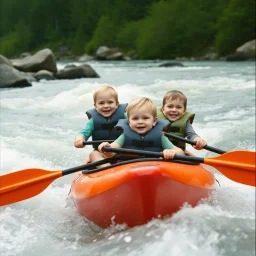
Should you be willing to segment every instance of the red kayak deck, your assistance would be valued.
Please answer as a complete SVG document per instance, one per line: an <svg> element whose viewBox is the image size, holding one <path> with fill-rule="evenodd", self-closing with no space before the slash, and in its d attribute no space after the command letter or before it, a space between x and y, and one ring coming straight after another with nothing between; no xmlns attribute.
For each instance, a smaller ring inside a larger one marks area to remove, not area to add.
<svg viewBox="0 0 256 256"><path fill-rule="evenodd" d="M146 161L144 162L129 163L86 175L81 172L76 173L73 177L71 189L71 195L75 205L80 215L91 221L99 226L104 228L108 227L112 224L126 224L130 227L144 224L155 218L162 218L171 215L179 210L185 202L194 207L203 198L209 197L210 193L215 190L215 178L213 174L202 165L194 165L162 161Z"/></svg>

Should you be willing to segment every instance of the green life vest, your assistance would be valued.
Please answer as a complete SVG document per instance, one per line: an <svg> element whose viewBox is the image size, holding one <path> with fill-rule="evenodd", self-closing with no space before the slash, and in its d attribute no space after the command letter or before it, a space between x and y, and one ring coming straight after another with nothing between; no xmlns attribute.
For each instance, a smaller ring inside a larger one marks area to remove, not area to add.
<svg viewBox="0 0 256 256"><path fill-rule="evenodd" d="M185 114L179 119L173 122L170 122L167 132L175 135L178 136L185 138L186 126L187 121L189 121L192 125L194 118L195 114L190 112L185 112ZM186 144L186 143L179 140L176 140L172 138L169 138L170 141L176 146L185 150ZM163 113L161 108L158 108L157 113L158 118L166 120L168 120Z"/></svg>

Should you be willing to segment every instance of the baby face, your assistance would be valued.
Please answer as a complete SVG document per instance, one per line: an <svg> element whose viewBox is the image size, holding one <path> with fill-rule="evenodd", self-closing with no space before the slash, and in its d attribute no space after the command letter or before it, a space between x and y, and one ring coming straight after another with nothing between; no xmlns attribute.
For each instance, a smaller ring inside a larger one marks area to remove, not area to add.
<svg viewBox="0 0 256 256"><path fill-rule="evenodd" d="M152 129L152 127L156 125L157 119L158 118L154 118L151 111L146 109L147 108L139 108L139 109L131 111L128 118L130 128L134 131L141 135L145 134Z"/></svg>
<svg viewBox="0 0 256 256"><path fill-rule="evenodd" d="M116 100L113 95L109 92L104 92L97 96L94 106L98 113L107 118L111 117L116 110L118 106L118 104L116 101Z"/></svg>

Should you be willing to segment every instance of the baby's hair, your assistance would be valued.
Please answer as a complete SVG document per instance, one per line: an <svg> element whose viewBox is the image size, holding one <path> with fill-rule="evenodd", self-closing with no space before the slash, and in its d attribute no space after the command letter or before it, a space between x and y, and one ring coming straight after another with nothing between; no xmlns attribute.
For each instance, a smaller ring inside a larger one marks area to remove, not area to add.
<svg viewBox="0 0 256 256"><path fill-rule="evenodd" d="M128 105L126 109L127 115L128 119L129 118L131 111L140 109L141 108L145 108L149 110L152 114L155 119L157 116L157 110L156 106L151 99L150 99L146 97L141 97L143 98L136 99L131 101Z"/></svg>
<svg viewBox="0 0 256 256"><path fill-rule="evenodd" d="M94 103L96 103L97 98L99 94L104 93L108 91L109 91L116 101L118 103L119 103L118 100L118 94L114 88L110 86L106 85L102 86L101 86L94 91L93 96Z"/></svg>
<svg viewBox="0 0 256 256"><path fill-rule="evenodd" d="M175 100L176 99L180 99L184 101L184 106L186 110L187 106L187 97L181 92L177 90L172 90L168 92L164 95L163 100L163 104L162 102L163 107L165 105L167 100L171 99Z"/></svg>

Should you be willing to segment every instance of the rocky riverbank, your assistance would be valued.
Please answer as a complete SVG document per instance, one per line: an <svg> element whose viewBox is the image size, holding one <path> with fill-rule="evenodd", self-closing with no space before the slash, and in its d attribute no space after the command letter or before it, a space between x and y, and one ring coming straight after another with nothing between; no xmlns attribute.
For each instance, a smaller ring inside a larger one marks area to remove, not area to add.
<svg viewBox="0 0 256 256"><path fill-rule="evenodd" d="M93 60L102 61L116 61L120 60L127 61L137 59L136 54L125 56L125 54L116 48L110 48L106 46L99 47L94 56L86 54L82 56L74 56L70 54L67 48L62 48L57 53L53 53L51 49L44 49L37 52L33 55L29 53L22 53L20 58L13 59L9 59L4 56L0 55L0 88L21 87L32 86L32 81L38 81L42 79L48 80L61 79L93 78L99 78L100 76L89 64L85 64L84 62ZM180 61L194 60L192 61L203 60L212 60L235 61L242 61L251 60L255 61L255 47L256 41L252 40L239 47L234 54L224 57L220 57L215 53L213 52L201 57L193 58L195 57L187 58L181 57L171 61L164 62L158 65L158 67L172 67L177 66L182 67L185 65ZM83 62L81 65L68 65L58 71L56 61L61 60L75 60Z"/></svg>

